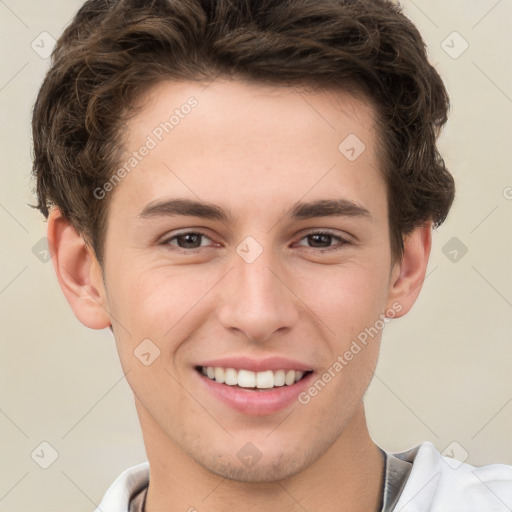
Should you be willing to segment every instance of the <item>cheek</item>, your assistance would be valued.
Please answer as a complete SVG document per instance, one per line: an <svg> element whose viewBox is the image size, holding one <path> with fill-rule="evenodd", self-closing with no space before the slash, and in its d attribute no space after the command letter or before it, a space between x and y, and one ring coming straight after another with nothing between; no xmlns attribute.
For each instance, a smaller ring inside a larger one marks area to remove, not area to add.
<svg viewBox="0 0 512 512"><path fill-rule="evenodd" d="M211 272L199 272L191 267L175 269L167 267L156 267L146 263L140 268L132 264L129 269L119 266L109 275L109 309L113 319L114 328L123 340L119 348L121 356L130 357L136 347L145 339L151 339L161 348L165 345L165 351L172 354L177 347L180 336L184 335L182 331L189 323L190 317L194 316L195 323L200 323L198 316L202 314L204 307L201 303L219 280L217 273ZM176 347L172 346L173 339L177 340Z"/></svg>
<svg viewBox="0 0 512 512"><path fill-rule="evenodd" d="M352 262L344 264L304 269L294 275L293 288L306 305L332 331L329 336L344 341L356 335L365 328L373 324L385 308L388 288L388 272L385 266L374 261L365 264Z"/></svg>

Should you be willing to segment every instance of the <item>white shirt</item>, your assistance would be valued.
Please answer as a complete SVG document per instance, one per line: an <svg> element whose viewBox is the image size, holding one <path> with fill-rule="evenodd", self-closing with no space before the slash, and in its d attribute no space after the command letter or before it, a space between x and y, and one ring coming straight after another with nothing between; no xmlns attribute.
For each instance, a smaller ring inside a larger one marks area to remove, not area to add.
<svg viewBox="0 0 512 512"><path fill-rule="evenodd" d="M430 442L424 442L411 450L391 455L413 463L411 471L394 510L396 512L512 512L512 466L501 464L495 464L477 467L443 456ZM145 462L124 471L111 485L95 512L125 512L129 510L130 499L149 484L149 463Z"/></svg>

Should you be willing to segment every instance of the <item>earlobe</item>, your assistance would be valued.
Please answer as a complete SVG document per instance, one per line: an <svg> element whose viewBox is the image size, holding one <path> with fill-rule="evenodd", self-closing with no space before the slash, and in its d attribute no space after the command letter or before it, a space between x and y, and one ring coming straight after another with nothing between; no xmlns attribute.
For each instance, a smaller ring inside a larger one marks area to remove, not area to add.
<svg viewBox="0 0 512 512"><path fill-rule="evenodd" d="M64 218L58 209L54 208L49 214L47 233L54 267L61 288L76 317L86 326L93 329L102 329L110 326L110 316L106 308L106 296L102 278L101 268L92 250L68 220Z"/></svg>
<svg viewBox="0 0 512 512"><path fill-rule="evenodd" d="M416 227L404 240L404 251L402 260L396 263L392 273L387 307L397 310L396 304L402 306L394 317L400 317L406 314L413 306L418 296L424 281L431 248L432 234L432 224L430 223Z"/></svg>

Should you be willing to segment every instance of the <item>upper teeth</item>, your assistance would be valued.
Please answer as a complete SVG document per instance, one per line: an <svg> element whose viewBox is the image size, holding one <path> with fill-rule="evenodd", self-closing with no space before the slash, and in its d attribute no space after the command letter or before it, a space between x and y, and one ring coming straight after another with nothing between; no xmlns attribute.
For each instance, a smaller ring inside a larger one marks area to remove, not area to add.
<svg viewBox="0 0 512 512"><path fill-rule="evenodd" d="M248 388L261 388L259 389L271 388L275 386L291 385L300 380L303 376L305 372L297 370L284 370L256 372L243 369L237 370L233 368L211 367L201 367L202 373L212 380L232 386L237 386Z"/></svg>

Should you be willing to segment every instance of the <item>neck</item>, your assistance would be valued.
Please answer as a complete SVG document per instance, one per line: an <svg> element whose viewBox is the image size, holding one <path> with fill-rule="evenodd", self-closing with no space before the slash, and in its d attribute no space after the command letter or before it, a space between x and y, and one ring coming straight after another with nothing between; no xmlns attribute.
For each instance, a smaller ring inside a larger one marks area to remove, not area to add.
<svg viewBox="0 0 512 512"><path fill-rule="evenodd" d="M151 474L146 503L145 512L154 512L164 510L171 512L206 508L212 512L219 512L231 509L238 505L248 512L262 512L273 509L285 512L336 510L380 512L384 470L384 462L381 452L371 439L367 427L362 403L339 437L317 460L294 475L277 481L252 483L226 479L207 470L188 456L161 431L149 415L138 405L138 410L145 441Z"/></svg>

